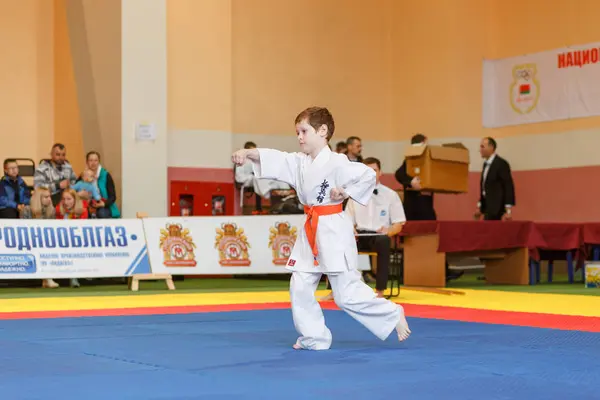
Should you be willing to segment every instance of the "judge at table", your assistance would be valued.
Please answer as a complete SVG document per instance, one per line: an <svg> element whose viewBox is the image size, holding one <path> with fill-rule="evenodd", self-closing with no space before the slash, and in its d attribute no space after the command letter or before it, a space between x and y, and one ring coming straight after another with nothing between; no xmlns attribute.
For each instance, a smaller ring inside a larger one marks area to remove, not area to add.
<svg viewBox="0 0 600 400"><path fill-rule="evenodd" d="M406 220L401 200L398 194L392 189L380 183L381 171L381 162L376 158L370 157L365 159L363 163L375 171L377 183L372 196L365 207L352 199L348 203L345 212L352 222L358 235L357 246L359 251L372 251L377 253L376 291L378 297L383 297L388 283L391 248L391 238L400 233ZM333 299L333 291L319 300L325 301ZM368 278L368 274L365 274L364 278ZM328 290L330 285L328 281Z"/></svg>
<svg viewBox="0 0 600 400"><path fill-rule="evenodd" d="M480 181L480 199L477 205L477 210L474 215L476 219L480 219L482 215L485 220L511 220L511 210L515 203L515 191L509 163L507 161L496 154L497 144L495 140L491 137L487 137L482 139L480 146L480 154L484 160L484 164Z"/></svg>
<svg viewBox="0 0 600 400"><path fill-rule="evenodd" d="M377 184L374 190L373 195L365 207L353 200L349 201L346 212L352 221L357 233L375 236L358 236L358 250L377 252L376 290L379 297L382 297L388 283L390 257L391 251L391 238L401 231L406 219L402 203L398 194L392 189L380 183L381 171L381 164L378 159L371 157L365 159L363 163L375 171Z"/></svg>

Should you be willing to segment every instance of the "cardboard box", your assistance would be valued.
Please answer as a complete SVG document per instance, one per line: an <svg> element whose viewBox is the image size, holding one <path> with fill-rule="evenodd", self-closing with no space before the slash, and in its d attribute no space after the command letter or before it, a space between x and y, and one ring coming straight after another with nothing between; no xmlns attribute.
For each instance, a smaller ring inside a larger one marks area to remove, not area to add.
<svg viewBox="0 0 600 400"><path fill-rule="evenodd" d="M412 176L416 176L420 177L422 189L432 192L443 193L464 193L468 192L468 179L470 158L468 149L460 143L452 143L439 146L430 145L424 146L409 146L405 153L407 169L407 173Z"/></svg>
<svg viewBox="0 0 600 400"><path fill-rule="evenodd" d="M600 288L600 262L587 262L585 265L585 288Z"/></svg>

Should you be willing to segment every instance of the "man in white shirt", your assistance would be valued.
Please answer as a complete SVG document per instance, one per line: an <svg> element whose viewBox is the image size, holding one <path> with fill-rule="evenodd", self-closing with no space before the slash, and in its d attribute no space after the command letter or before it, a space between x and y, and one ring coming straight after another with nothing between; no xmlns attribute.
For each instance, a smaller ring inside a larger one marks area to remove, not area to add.
<svg viewBox="0 0 600 400"><path fill-rule="evenodd" d="M358 240L358 249L365 251L374 251L378 253L377 262L376 287L377 294L382 297L387 287L389 271L391 238L401 231L406 219L402 203L397 192L380 183L381 169L381 163L377 158L369 157L364 160L364 164L372 168L376 173L377 184L373 194L367 206L363 206L353 200L349 201L345 212L352 218L356 231L359 235ZM370 236L360 236L362 234Z"/></svg>

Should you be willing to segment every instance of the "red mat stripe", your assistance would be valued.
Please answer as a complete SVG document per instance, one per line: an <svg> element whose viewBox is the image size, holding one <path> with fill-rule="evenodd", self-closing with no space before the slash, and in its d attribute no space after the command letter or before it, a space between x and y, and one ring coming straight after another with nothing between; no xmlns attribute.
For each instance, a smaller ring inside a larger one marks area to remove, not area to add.
<svg viewBox="0 0 600 400"><path fill-rule="evenodd" d="M487 310L464 308L406 304L404 307L408 316L423 318L450 320L479 323L508 325L565 330L583 331L590 332L600 332L600 317L592 317L537 313L518 312L491 310Z"/></svg>
<svg viewBox="0 0 600 400"><path fill-rule="evenodd" d="M406 315L412 317L492 324L497 324L593 332L600 332L600 317L590 317L535 313L515 312L464 308L405 304ZM153 315L241 311L279 309L289 309L289 302L280 302L276 303L213 305L133 308L84 310L48 311L0 313L0 320L35 319L82 317ZM331 301L320 305L325 309L337 309L336 305Z"/></svg>

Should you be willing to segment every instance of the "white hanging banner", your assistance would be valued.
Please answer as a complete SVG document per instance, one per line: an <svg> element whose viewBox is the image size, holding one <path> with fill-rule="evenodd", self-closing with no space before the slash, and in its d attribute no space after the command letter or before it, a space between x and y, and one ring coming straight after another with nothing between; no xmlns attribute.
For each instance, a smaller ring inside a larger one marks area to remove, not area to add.
<svg viewBox="0 0 600 400"><path fill-rule="evenodd" d="M111 277L121 277L141 273L150 273L150 267L144 232L141 220L133 219L55 220L16 220L3 220L8 223L0 228L0 279L86 278Z"/></svg>
<svg viewBox="0 0 600 400"><path fill-rule="evenodd" d="M483 127L489 128L595 116L600 115L600 43L570 47L510 58L495 60L485 60L483 64Z"/></svg>

